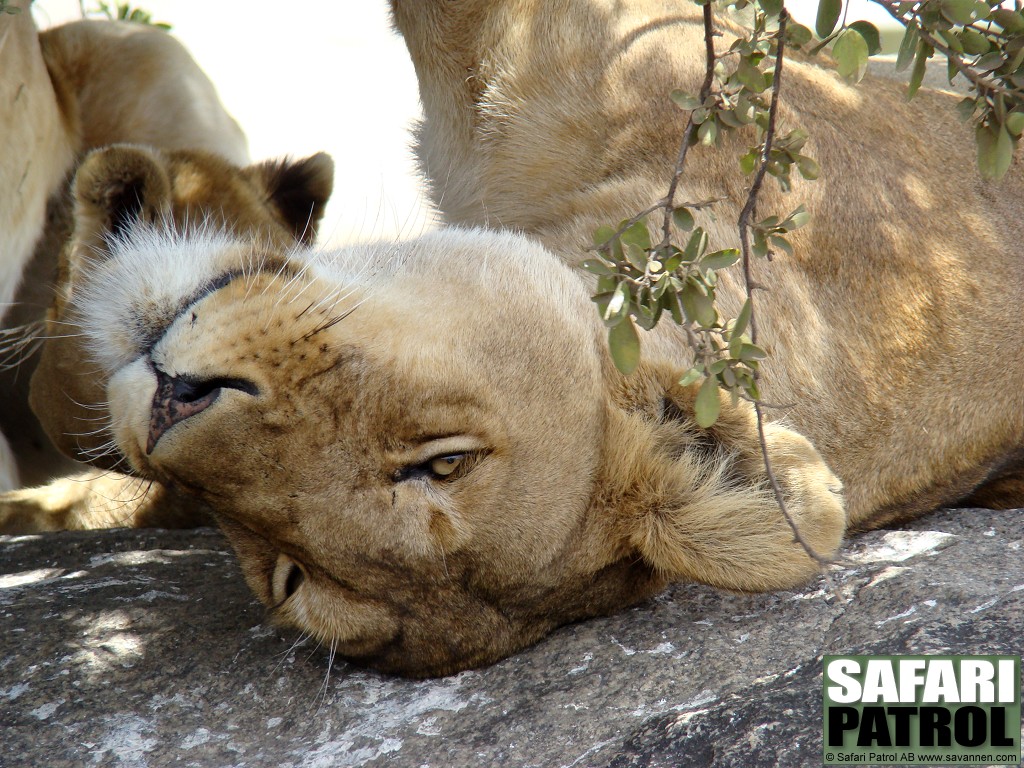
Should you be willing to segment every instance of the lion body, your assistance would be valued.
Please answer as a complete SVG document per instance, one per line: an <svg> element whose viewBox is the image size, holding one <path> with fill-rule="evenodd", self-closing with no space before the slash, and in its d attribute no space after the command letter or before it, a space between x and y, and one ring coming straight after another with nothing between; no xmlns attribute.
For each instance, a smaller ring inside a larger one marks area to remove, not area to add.
<svg viewBox="0 0 1024 768"><path fill-rule="evenodd" d="M797 182L787 196L769 179L759 202L759 212L784 215L802 202L812 214L812 224L792 234L795 256L755 264L755 280L768 288L756 297L763 343L769 354L761 384L766 402L787 405L778 415L809 438L844 482L851 525L865 528L969 498L999 506L1024 504L1024 488L1016 482L1024 441L1024 359L997 351L1018 349L1023 339L1014 318L1023 299L1024 178L1017 162L1001 183L982 181L975 168L972 130L956 118L952 94L922 91L908 104L903 85L876 77L849 87L833 71L796 58L785 63L779 132L800 126L810 134L807 151L823 168L819 181ZM520 228L572 263L579 263L598 225L616 224L664 197L687 116L666 98L673 88L698 93L705 68L699 6L657 0L542 3L533 1L422 3L395 0L392 10L417 68L425 117L418 131L418 158L436 204L451 223ZM744 135L712 150L696 147L689 154L678 201L727 200L713 209L718 220L696 213L715 247L738 247L737 219L747 192L736 159L754 139ZM643 338L643 355L685 362L683 334L666 323ZM724 316L735 316L745 298L738 267L725 274L718 294ZM727 49L729 24L717 47Z"/></svg>

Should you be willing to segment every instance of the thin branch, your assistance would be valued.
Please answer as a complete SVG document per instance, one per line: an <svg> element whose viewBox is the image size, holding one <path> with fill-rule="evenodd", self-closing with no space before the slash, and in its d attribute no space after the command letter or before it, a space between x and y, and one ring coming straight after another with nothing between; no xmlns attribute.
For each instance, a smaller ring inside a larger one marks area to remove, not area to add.
<svg viewBox="0 0 1024 768"><path fill-rule="evenodd" d="M689 148L693 143L694 135L697 129L693 110L690 115L684 131L668 191L663 198L626 220L606 242L596 245L593 249L599 251L612 241L619 237L632 226L658 210L664 210L663 233L662 241L650 251L657 253L667 247L671 241L672 213L676 207L675 198L684 170ZM714 81L714 69L717 58L714 46L714 28L713 11L709 0L703 7L703 21L706 52L706 67L705 76L699 94L699 99L702 105L709 97ZM697 203L685 203L686 207L700 209L720 201L723 197Z"/></svg>
<svg viewBox="0 0 1024 768"><path fill-rule="evenodd" d="M741 243L741 253L747 300L752 304L749 325L752 344L758 344L758 327L753 294L755 288L751 267L750 223L767 170L775 133L785 50L785 31L790 16L784 7L779 16L778 39L769 115L759 165L738 221ZM773 469L766 441L762 403L754 402L760 447L767 476L781 513L793 532L794 539L814 562L823 568L830 564L830 560L817 553L804 537L787 507L783 493Z"/></svg>
<svg viewBox="0 0 1024 768"><path fill-rule="evenodd" d="M689 148L692 144L697 125L694 119L694 111L691 112L681 143L672 179L664 201L663 239L658 248L664 248L671 241L672 219L675 197L683 172ZM703 6L703 20L706 60L705 76L699 94L699 99L702 105L709 97L714 81L714 72L716 61L714 42L715 33L712 6L709 0Z"/></svg>

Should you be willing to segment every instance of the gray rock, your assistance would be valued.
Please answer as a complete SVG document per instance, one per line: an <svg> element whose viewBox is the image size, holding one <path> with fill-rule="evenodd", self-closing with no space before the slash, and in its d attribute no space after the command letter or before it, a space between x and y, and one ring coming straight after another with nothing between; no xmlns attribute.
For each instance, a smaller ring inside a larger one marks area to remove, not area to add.
<svg viewBox="0 0 1024 768"><path fill-rule="evenodd" d="M905 529L856 536L843 552L850 564L831 573L838 598L820 581L802 590L764 595L734 595L695 585L680 585L634 610L561 629L533 648L486 669L426 682L394 679L328 659L328 650L266 626L223 538L215 531L111 531L0 538L0 766L44 766L407 766L790 766L821 765L821 656L825 653L1020 653L1024 610L1023 511L956 510L934 514Z"/></svg>

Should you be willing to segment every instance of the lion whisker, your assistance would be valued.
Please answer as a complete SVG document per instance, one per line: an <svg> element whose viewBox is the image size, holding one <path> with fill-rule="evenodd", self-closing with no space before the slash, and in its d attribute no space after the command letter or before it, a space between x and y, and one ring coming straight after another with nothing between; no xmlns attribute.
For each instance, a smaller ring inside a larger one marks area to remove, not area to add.
<svg viewBox="0 0 1024 768"><path fill-rule="evenodd" d="M283 663L287 660L288 656L309 639L312 638L310 634L303 630L292 644L286 650L279 653L280 659L271 672L268 677L277 673Z"/></svg>

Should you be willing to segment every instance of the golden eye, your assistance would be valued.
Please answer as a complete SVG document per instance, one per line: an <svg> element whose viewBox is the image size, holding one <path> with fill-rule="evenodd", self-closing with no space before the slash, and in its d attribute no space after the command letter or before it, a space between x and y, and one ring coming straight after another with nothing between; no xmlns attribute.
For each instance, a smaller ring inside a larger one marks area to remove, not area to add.
<svg viewBox="0 0 1024 768"><path fill-rule="evenodd" d="M441 477L446 477L453 474L465 458L465 454L453 454L434 458L429 463L430 471L435 475Z"/></svg>

